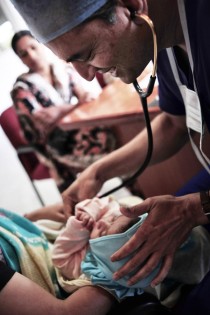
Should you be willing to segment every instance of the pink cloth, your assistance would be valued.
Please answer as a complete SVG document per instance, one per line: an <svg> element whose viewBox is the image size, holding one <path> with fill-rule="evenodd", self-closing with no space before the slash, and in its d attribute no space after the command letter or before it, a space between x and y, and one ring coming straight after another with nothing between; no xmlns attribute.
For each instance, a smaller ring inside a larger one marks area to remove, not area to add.
<svg viewBox="0 0 210 315"><path fill-rule="evenodd" d="M89 245L90 231L82 226L82 221L77 220L75 216L71 216L68 220L65 228L57 238L54 244L54 247L52 257L54 265L59 269L62 275L68 279L74 279L78 278L81 274L81 270L80 266L82 261L86 254ZM111 218L119 216L123 214L120 211L120 206L117 201L110 197L100 198L102 199L96 198L85 200L77 204L75 208L75 214L79 210L89 213L93 218L95 223L100 220L107 221Z"/></svg>

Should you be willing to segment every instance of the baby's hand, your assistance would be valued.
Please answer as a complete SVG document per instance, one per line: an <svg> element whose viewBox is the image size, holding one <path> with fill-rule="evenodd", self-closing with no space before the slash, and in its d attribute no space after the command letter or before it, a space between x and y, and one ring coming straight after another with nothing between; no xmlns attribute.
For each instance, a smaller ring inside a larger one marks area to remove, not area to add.
<svg viewBox="0 0 210 315"><path fill-rule="evenodd" d="M90 231L92 231L94 221L92 217L87 213L83 211L78 211L76 215L76 219L82 222L82 225Z"/></svg>
<svg viewBox="0 0 210 315"><path fill-rule="evenodd" d="M103 220L99 220L94 226L94 228L92 230L90 237L92 239L97 238L102 236L107 235L107 231L110 225L111 224L107 221Z"/></svg>

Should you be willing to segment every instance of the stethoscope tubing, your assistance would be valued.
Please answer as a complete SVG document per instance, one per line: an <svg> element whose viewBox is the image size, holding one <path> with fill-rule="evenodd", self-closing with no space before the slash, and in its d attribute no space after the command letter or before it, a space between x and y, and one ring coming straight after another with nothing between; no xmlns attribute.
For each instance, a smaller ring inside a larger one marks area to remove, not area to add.
<svg viewBox="0 0 210 315"><path fill-rule="evenodd" d="M145 124L146 125L148 142L147 153L145 159L142 164L138 169L133 175L126 179L119 185L99 196L99 198L101 198L109 195L126 186L128 186L133 183L136 178L141 174L143 173L143 172L149 164L152 156L153 148L153 136L152 131L149 114L147 103L147 97L152 93L154 86L156 77L151 76L149 84L147 89L145 93L140 87L136 79L133 83L133 84L136 90L139 95L141 102L144 114Z"/></svg>

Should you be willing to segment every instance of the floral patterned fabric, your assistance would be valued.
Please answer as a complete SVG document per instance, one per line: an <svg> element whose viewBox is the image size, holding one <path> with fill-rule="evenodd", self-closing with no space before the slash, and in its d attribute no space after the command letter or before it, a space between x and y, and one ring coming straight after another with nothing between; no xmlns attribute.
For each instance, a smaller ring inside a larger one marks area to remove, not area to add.
<svg viewBox="0 0 210 315"><path fill-rule="evenodd" d="M61 190L65 189L75 178L78 172L82 171L89 165L115 148L115 140L110 129L101 126L70 130L69 131L56 127L48 134L47 139L43 137L39 129L33 116L33 111L39 108L46 108L52 106L58 106L65 103L70 103L73 95L73 86L79 82L73 80L72 70L66 69L57 71L56 67L52 67L54 86L51 85L37 73L27 73L20 76L15 83L11 94L25 137L36 149L43 162L50 168L57 183Z"/></svg>

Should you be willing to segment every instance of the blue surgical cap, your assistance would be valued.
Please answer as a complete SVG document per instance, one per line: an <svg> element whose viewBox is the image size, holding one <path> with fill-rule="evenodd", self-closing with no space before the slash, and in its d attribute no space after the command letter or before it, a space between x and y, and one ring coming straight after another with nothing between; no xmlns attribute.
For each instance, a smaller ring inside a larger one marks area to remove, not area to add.
<svg viewBox="0 0 210 315"><path fill-rule="evenodd" d="M109 0L61 0L63 1L55 0L11 0L15 7L19 12L28 25L34 37L42 43L46 43L58 37L71 30L83 22L105 4Z"/></svg>

